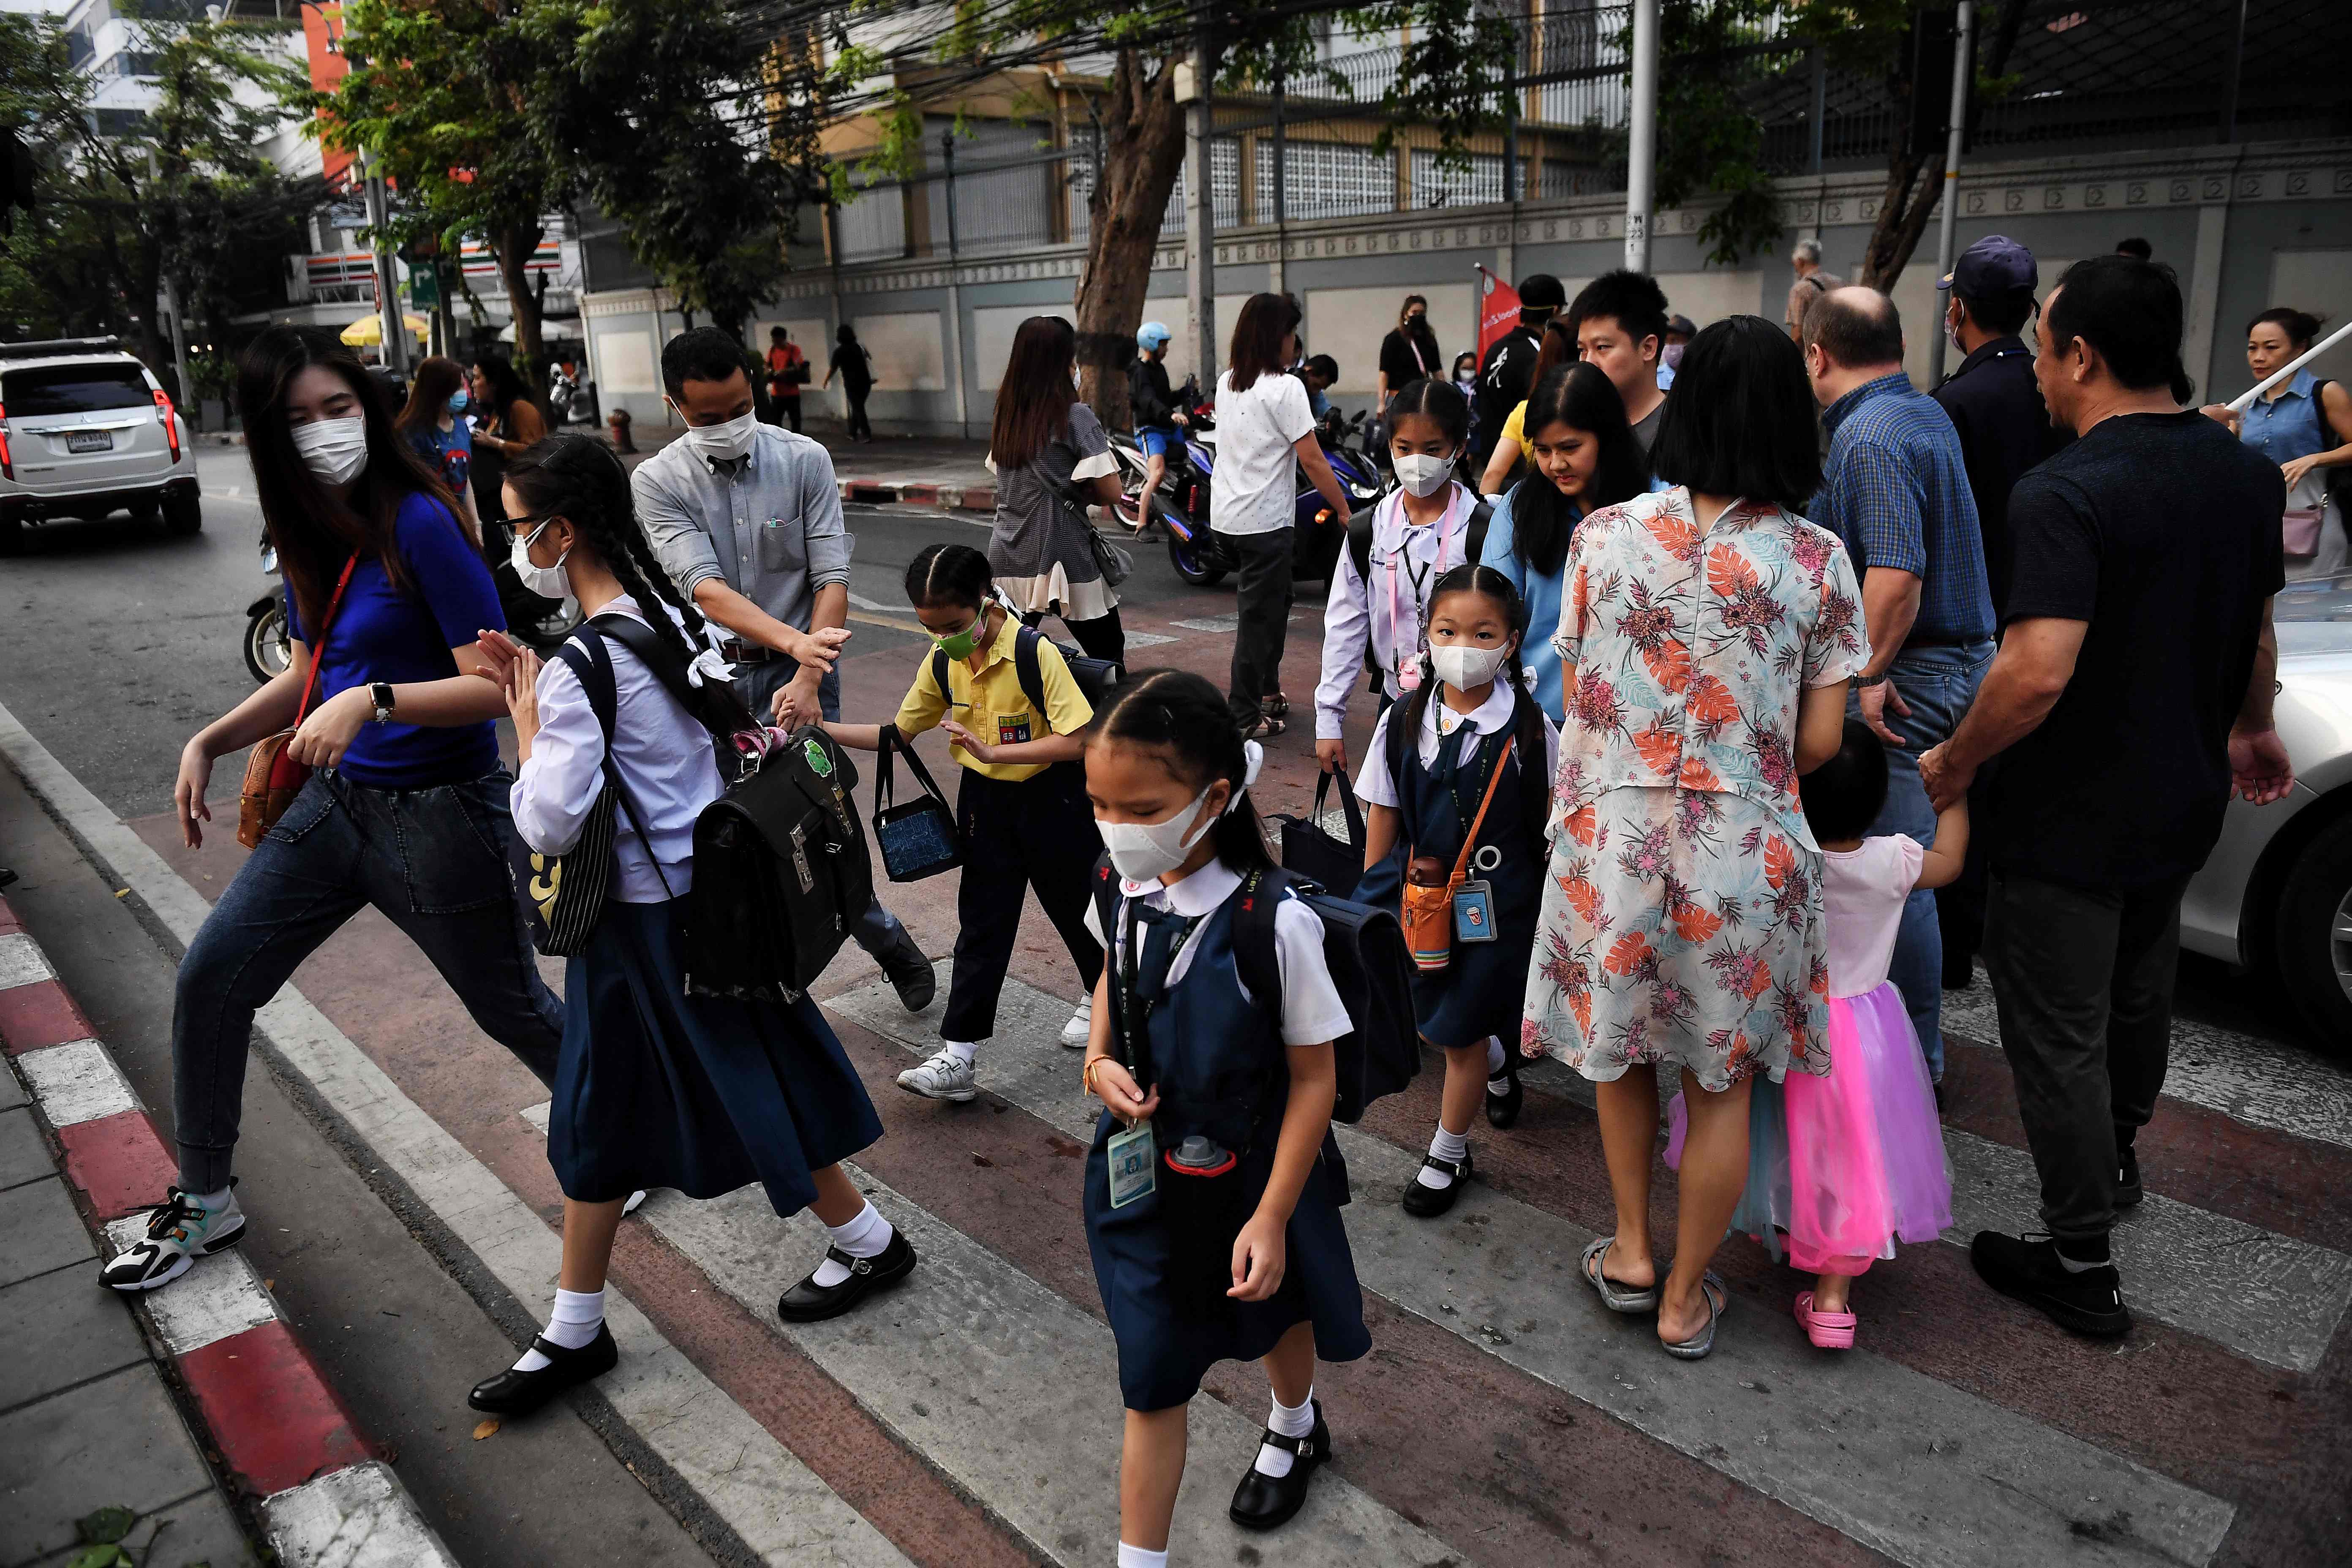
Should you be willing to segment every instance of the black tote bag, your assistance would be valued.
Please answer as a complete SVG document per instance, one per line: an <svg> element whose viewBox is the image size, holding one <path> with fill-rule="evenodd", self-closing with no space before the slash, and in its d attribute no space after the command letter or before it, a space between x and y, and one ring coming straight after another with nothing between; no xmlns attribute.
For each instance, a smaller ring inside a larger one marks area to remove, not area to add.
<svg viewBox="0 0 2352 1568"><path fill-rule="evenodd" d="M1282 863L1286 871L1316 881L1335 897L1350 899L1364 872L1366 829L1360 804L1344 770L1322 773L1308 816L1277 816ZM1343 842L1323 827L1328 798L1336 781L1349 834Z"/></svg>
<svg viewBox="0 0 2352 1568"><path fill-rule="evenodd" d="M893 725L880 725L872 826L888 879L899 882L919 880L950 869L963 863L954 813L916 752ZM902 752L922 792L919 797L903 805L894 805L894 752Z"/></svg>

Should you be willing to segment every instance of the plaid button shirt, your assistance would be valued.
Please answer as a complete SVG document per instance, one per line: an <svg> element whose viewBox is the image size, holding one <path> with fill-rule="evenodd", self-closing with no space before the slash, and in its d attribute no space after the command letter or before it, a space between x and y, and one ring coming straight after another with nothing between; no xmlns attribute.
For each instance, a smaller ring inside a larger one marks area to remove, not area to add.
<svg viewBox="0 0 2352 1568"><path fill-rule="evenodd" d="M1822 416L1831 437L1822 487L1809 507L1809 520L1835 532L1845 545L1859 574L1876 567L1909 572L1922 578L1921 603L1909 639L1950 643L1990 638L1994 628L1980 526L1958 435L1944 410L1898 372L1855 388L1834 402Z"/></svg>

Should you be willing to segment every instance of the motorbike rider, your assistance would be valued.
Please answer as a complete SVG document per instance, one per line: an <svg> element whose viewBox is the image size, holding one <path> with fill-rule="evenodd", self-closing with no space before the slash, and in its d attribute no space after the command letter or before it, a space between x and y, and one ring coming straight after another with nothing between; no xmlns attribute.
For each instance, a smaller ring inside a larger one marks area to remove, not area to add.
<svg viewBox="0 0 2352 1568"><path fill-rule="evenodd" d="M1158 321L1146 321L1137 331L1138 356L1128 367L1130 404L1138 441L1147 459L1139 515L1139 531L1150 525L1151 501L1168 468L1168 453L1181 443L1181 427L1189 425L1189 416L1177 404L1164 363L1172 333L1167 326Z"/></svg>

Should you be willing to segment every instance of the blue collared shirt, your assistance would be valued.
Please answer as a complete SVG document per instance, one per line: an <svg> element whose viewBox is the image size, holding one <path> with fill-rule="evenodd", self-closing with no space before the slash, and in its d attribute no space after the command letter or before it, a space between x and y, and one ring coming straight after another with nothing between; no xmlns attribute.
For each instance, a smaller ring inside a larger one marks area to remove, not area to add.
<svg viewBox="0 0 2352 1568"><path fill-rule="evenodd" d="M1808 508L1809 520L1838 534L1860 575L1875 567L1908 572L1922 578L1921 603L1909 638L1952 642L1990 638L1994 626L1980 527L1957 431L1941 407L1897 372L1855 388L1831 405L1822 418L1831 438L1822 487Z"/></svg>
<svg viewBox="0 0 2352 1568"><path fill-rule="evenodd" d="M809 631L816 590L848 579L852 547L829 455L823 445L776 426L759 424L750 455L735 464L717 464L698 455L682 437L635 468L630 479L637 516L655 553L681 592L690 597L700 582L719 578L784 626Z"/></svg>

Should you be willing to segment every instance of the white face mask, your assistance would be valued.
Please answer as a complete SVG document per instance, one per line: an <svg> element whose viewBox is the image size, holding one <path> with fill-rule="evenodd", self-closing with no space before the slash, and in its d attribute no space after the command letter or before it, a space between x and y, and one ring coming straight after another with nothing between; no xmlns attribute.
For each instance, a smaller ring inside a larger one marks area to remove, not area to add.
<svg viewBox="0 0 2352 1568"><path fill-rule="evenodd" d="M548 525L544 521L528 536L517 536L510 552L509 564L523 586L530 592L547 598L562 599L570 596L570 588L562 565L571 552L567 549L553 566L539 567L528 557L530 545Z"/></svg>
<svg viewBox="0 0 2352 1568"><path fill-rule="evenodd" d="M1215 816L1203 817L1194 826L1208 795L1205 791L1166 820L1155 824L1111 823L1097 818L1097 827L1115 869L1128 881L1139 883L1152 881L1181 866L1215 822Z"/></svg>
<svg viewBox="0 0 2352 1568"><path fill-rule="evenodd" d="M1484 649L1465 645L1435 645L1429 650L1432 666L1439 679L1458 690L1469 690L1487 684L1495 679L1507 656L1507 649L1500 647Z"/></svg>
<svg viewBox="0 0 2352 1568"><path fill-rule="evenodd" d="M1412 455L1396 458L1393 465L1398 480L1407 492L1418 499L1424 499L1433 494L1446 484L1452 473L1454 460L1450 458L1427 455Z"/></svg>
<svg viewBox="0 0 2352 1568"><path fill-rule="evenodd" d="M683 436L697 455L714 461L732 461L745 457L751 451L757 425L755 414L748 412L740 416L713 426L687 427Z"/></svg>
<svg viewBox="0 0 2352 1568"><path fill-rule="evenodd" d="M366 425L362 416L312 421L291 428L292 444L307 468L324 483L339 486L350 483L364 470L368 459Z"/></svg>

